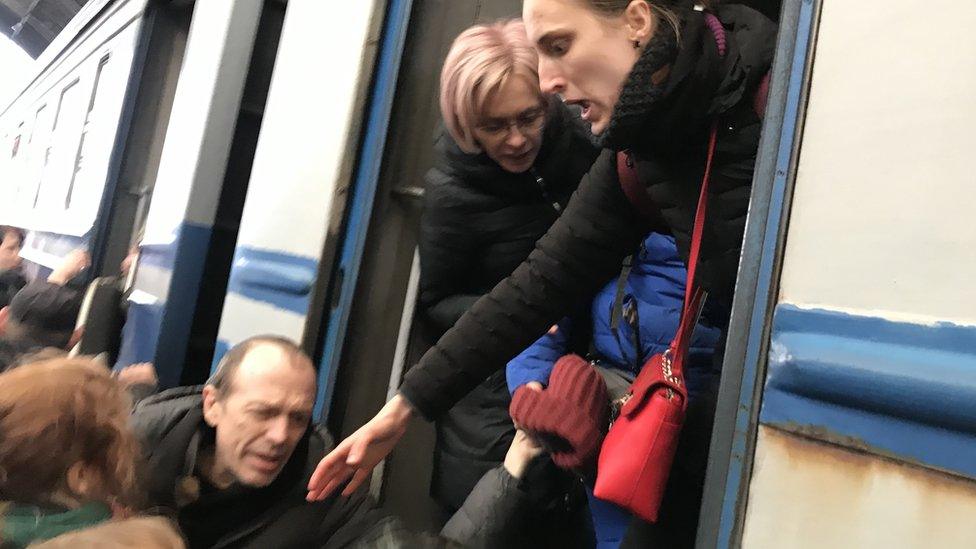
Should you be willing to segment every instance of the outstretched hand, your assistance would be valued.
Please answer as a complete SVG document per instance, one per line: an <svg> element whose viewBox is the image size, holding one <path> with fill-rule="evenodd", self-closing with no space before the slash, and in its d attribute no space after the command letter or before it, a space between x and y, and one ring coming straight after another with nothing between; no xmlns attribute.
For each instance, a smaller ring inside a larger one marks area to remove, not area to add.
<svg viewBox="0 0 976 549"><path fill-rule="evenodd" d="M307 501L318 501L326 498L345 482L349 481L342 492L342 496L348 496L355 492L370 475L374 467L391 452L405 432L413 410L405 399L398 394L385 405L372 419L343 441L331 452L322 459L311 476L308 486Z"/></svg>
<svg viewBox="0 0 976 549"><path fill-rule="evenodd" d="M87 251L80 249L76 249L69 253L62 261L52 272L47 279L49 283L60 285L65 285L79 274L91 265L91 258Z"/></svg>

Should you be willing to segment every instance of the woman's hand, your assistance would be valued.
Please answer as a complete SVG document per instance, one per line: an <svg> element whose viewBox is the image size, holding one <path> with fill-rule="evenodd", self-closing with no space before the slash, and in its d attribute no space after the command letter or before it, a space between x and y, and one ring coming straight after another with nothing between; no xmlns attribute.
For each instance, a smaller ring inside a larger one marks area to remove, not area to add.
<svg viewBox="0 0 976 549"><path fill-rule="evenodd" d="M513 477L517 479L521 478L530 462L536 457L542 453L543 449L539 443L524 431L517 430L512 444L507 453L503 464L508 473Z"/></svg>
<svg viewBox="0 0 976 549"><path fill-rule="evenodd" d="M321 460L309 480L307 501L319 501L325 499L337 488L348 480L348 484L342 492L342 496L350 496L368 478L373 468L391 452L405 432L413 410L405 398L397 393L372 419L343 441L331 452Z"/></svg>

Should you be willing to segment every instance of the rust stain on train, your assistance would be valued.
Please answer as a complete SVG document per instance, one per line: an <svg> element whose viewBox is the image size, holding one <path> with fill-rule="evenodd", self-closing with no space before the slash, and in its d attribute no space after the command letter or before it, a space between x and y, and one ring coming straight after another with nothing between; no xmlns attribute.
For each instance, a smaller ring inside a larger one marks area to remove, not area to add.
<svg viewBox="0 0 976 549"><path fill-rule="evenodd" d="M764 425L768 444L777 446L794 462L820 461L834 469L837 474L842 474L845 480L844 488L853 492L858 490L857 485L877 473L879 468L885 470L885 474L895 474L910 482L924 485L926 495L935 503L946 492L956 492L963 488L971 493L974 489L974 480L963 477L955 473L944 471L875 447L858 438L840 434L821 426L793 424L783 425Z"/></svg>
<svg viewBox="0 0 976 549"><path fill-rule="evenodd" d="M971 480L955 472L942 469L870 444L860 438L838 433L823 426L803 424L790 422L782 423L763 424L766 428L791 434L798 438L792 438L792 440L801 440L806 439L812 442L838 446L850 451L888 461L896 465L933 471L939 474L966 480Z"/></svg>
<svg viewBox="0 0 976 549"><path fill-rule="evenodd" d="M749 548L808 548L831 546L858 547L976 547L976 524L970 519L976 511L976 482L884 455L862 441L810 426L776 426L762 425L744 519L742 546Z"/></svg>

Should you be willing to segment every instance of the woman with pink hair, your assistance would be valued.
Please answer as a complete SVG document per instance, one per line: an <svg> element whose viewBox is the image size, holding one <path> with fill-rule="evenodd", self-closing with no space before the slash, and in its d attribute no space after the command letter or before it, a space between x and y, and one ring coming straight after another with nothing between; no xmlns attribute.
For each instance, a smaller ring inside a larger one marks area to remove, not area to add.
<svg viewBox="0 0 976 549"><path fill-rule="evenodd" d="M526 259L536 243L557 218L597 154L584 125L560 100L539 91L538 57L520 20L510 20L470 27L457 37L445 60L440 83L440 104L445 130L436 141L436 162L426 177L426 192L419 247L421 263L420 304L430 324L439 335L452 326L473 304ZM482 475L502 462L516 432L507 411L510 399L501 363L498 370L451 409L437 424L438 441L431 493L449 514L457 510ZM535 482L551 489L548 500L562 499L569 492L582 496L572 480L541 463L539 473L565 482Z"/></svg>

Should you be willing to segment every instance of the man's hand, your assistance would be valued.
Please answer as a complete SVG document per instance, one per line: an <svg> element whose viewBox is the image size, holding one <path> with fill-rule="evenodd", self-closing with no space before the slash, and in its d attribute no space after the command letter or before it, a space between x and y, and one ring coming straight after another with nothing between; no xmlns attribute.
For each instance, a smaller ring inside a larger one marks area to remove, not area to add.
<svg viewBox="0 0 976 549"><path fill-rule="evenodd" d="M139 363L128 366L120 370L116 375L118 382L124 387L130 387L134 385L150 385L155 386L158 382L157 376L153 363Z"/></svg>
<svg viewBox="0 0 976 549"><path fill-rule="evenodd" d="M543 447L534 439L524 431L517 429L513 442L506 455L504 462L504 466L511 476L517 479L521 478L530 462L536 457L542 453Z"/></svg>
<svg viewBox="0 0 976 549"><path fill-rule="evenodd" d="M79 249L73 251L66 256L62 262L51 274L46 281L62 286L66 284L91 264L91 260L89 254L83 250Z"/></svg>
<svg viewBox="0 0 976 549"><path fill-rule="evenodd" d="M348 484L342 492L342 496L350 496L368 478L373 468L391 452L405 432L413 410L405 398L397 394L368 422L341 443L331 452L321 460L310 478L307 497L307 501L318 501L326 498L337 488L348 480Z"/></svg>

